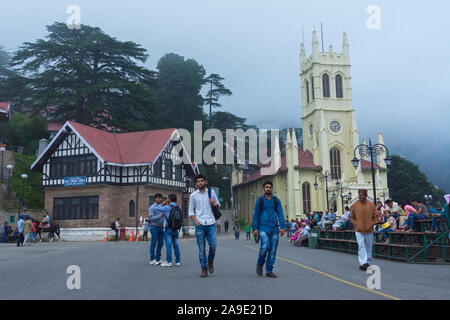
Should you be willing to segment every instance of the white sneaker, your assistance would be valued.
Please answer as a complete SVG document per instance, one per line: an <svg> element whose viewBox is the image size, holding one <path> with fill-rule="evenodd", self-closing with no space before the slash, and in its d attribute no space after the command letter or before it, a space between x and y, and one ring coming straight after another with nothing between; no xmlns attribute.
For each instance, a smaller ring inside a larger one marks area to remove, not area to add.
<svg viewBox="0 0 450 320"><path fill-rule="evenodd" d="M158 265L162 263L160 262L162 261L158 260L156 262L155 260L155 265Z"/></svg>
<svg viewBox="0 0 450 320"><path fill-rule="evenodd" d="M162 264L161 262L161 266L164 267L172 267L172 263L163 262Z"/></svg>
<svg viewBox="0 0 450 320"><path fill-rule="evenodd" d="M148 263L151 265L156 265L156 260L152 260Z"/></svg>
<svg viewBox="0 0 450 320"><path fill-rule="evenodd" d="M179 262L174 264L177 266L180 266L182 264Z"/></svg>

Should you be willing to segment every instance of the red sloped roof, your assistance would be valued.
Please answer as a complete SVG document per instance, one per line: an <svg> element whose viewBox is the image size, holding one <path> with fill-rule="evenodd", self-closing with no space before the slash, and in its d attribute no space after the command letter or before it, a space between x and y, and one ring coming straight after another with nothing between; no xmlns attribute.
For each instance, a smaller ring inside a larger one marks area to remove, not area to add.
<svg viewBox="0 0 450 320"><path fill-rule="evenodd" d="M167 129L146 131L125 133L115 134L74 122L69 121L69 123L95 151L105 162L112 162L120 164L132 164L154 162L171 137L175 129Z"/></svg>
<svg viewBox="0 0 450 320"><path fill-rule="evenodd" d="M361 165L361 169L364 170L371 170L371 162L366 160L362 158L360 159ZM377 169L381 169L381 168L378 164L374 163L374 168Z"/></svg>
<svg viewBox="0 0 450 320"><path fill-rule="evenodd" d="M7 113L9 112L10 104L10 102L0 102L0 111Z"/></svg>
<svg viewBox="0 0 450 320"><path fill-rule="evenodd" d="M305 169L307 168L316 169L320 169L321 167L314 164L313 157L312 153L308 150L299 149L298 151L299 165L295 166L296 169L301 168ZM254 173L244 177L241 183L234 186L240 186L252 182L264 177L264 175L261 175L261 170ZM278 173L287 169L286 164L286 155L282 155L281 160L281 166L276 173Z"/></svg>

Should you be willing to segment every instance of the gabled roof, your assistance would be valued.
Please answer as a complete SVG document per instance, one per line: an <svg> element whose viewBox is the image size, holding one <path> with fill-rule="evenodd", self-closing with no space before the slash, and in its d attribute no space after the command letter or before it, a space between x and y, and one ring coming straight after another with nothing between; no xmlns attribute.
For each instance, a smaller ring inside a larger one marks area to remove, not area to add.
<svg viewBox="0 0 450 320"><path fill-rule="evenodd" d="M10 102L0 102L0 112L5 113L9 113L10 107Z"/></svg>
<svg viewBox="0 0 450 320"><path fill-rule="evenodd" d="M67 131L72 131L80 137L84 143L97 157L100 161L119 166L144 165L155 162L174 135L178 135L178 131L174 128L166 129L115 134L71 121L67 121L62 127L52 140L47 147L33 164L30 168L41 167L36 164L43 165L62 140L67 135Z"/></svg>
<svg viewBox="0 0 450 320"><path fill-rule="evenodd" d="M362 158L360 160L361 165L361 169L364 170L371 170L371 162ZM374 169L383 169L378 164L374 163Z"/></svg>
<svg viewBox="0 0 450 320"><path fill-rule="evenodd" d="M314 164L313 158L313 154L308 150L304 150L299 147L298 154L299 165L298 165L293 168L298 169L304 169L321 170L322 167ZM264 177L264 175L261 175L261 168L258 171L244 177L242 182L233 186L236 187L244 185L251 182L255 181ZM286 155L281 155L281 166L275 174L287 170L286 163Z"/></svg>

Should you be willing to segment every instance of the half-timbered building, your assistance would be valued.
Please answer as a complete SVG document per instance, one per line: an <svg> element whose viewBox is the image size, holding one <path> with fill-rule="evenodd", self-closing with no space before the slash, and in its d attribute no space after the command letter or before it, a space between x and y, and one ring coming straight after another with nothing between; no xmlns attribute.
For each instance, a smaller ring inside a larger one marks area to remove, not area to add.
<svg viewBox="0 0 450 320"><path fill-rule="evenodd" d="M62 127L32 165L31 170L42 172L42 183L45 190L45 206L51 217L55 221L63 228L108 228L112 222L119 218L122 226L135 227L139 218L148 216L148 209L153 200L154 193L162 193L165 197L170 193L177 193L178 203L182 207L187 223L187 217L189 194L194 191L193 177L198 173L198 169L191 162L176 129L166 129L115 134L77 123L68 121Z"/></svg>

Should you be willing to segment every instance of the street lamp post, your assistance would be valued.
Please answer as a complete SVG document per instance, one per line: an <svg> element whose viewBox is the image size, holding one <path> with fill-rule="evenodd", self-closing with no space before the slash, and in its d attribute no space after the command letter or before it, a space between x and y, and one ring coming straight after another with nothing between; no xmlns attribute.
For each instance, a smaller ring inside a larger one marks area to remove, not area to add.
<svg viewBox="0 0 450 320"><path fill-rule="evenodd" d="M8 173L8 200L11 200L10 194L11 192L11 182L10 184L11 176L11 170L15 167L12 165L7 165Z"/></svg>
<svg viewBox="0 0 450 320"><path fill-rule="evenodd" d="M327 209L329 212L329 200L328 191L329 193L328 186L328 180L331 180L329 176L329 172L327 171L325 171L325 174L319 173L321 174L316 175L315 180L314 187L316 191L318 189L317 178L319 177L323 177L325 181L326 189L326 193Z"/></svg>
<svg viewBox="0 0 450 320"><path fill-rule="evenodd" d="M1 147L0 146L1 158L1 169L0 180L2 181L4 176L3 175L4 158L4 153L6 149L7 148Z"/></svg>
<svg viewBox="0 0 450 320"><path fill-rule="evenodd" d="M424 195L424 197L426 201L427 206L430 206L432 199L433 201L432 195Z"/></svg>
<svg viewBox="0 0 450 320"><path fill-rule="evenodd" d="M378 144L372 145L370 138L369 141L369 146L362 144L357 146L354 151L354 158L350 161L356 170L358 166L360 161L356 156L356 152L358 149L360 157L365 157L370 155L371 167L372 176L373 192L373 199L376 206L376 198L377 200L376 193L375 175L374 162L374 157L384 154L386 151L386 158L384 159L387 167L389 168L392 160L389 154L388 148L383 144Z"/></svg>
<svg viewBox="0 0 450 320"><path fill-rule="evenodd" d="M344 199L350 199L351 201L352 194L349 187L344 187L342 183L339 182L339 180L336 182L335 189L332 190L334 199L336 198L336 196L335 192L338 190L341 198L342 213L344 214ZM348 191L348 194L345 194L344 191ZM346 200L347 202L350 200Z"/></svg>
<svg viewBox="0 0 450 320"><path fill-rule="evenodd" d="M21 209L21 205L23 208L24 202L24 183L26 178L27 180L28 176L29 175L23 174L21 175L22 181L22 191L21 200L19 202L19 207L18 220L20 219Z"/></svg>

